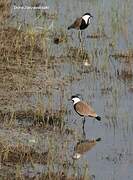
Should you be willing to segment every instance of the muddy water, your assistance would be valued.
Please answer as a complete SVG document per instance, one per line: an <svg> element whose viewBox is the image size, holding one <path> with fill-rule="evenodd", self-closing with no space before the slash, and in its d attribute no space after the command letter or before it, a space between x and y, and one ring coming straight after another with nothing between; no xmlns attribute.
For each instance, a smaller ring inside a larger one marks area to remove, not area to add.
<svg viewBox="0 0 133 180"><path fill-rule="evenodd" d="M88 0L82 1L77 0L71 1L60 0L56 1L47 1L43 4L49 6L48 12L52 13L53 12L57 13L57 18L44 21L41 19L36 20L35 12L23 13L23 10L19 11L13 10L13 13L18 15L18 22L31 23L35 28L39 26L44 27L52 25L52 28L58 31L61 27L68 35L68 42L54 46L51 41L49 47L51 54L57 57L61 55L65 55L62 63L57 65L58 71L56 79L59 81L66 76L79 77L79 79L73 81L65 86L63 102L64 106L68 108L68 115L64 118L68 120L69 125L73 127L77 132L77 129L82 133L80 117L73 111L72 106L68 99L72 94L82 94L84 100L90 102L97 112L102 118L102 122L97 122L90 119L86 120L85 129L87 139L88 138L102 137L102 141L96 145L94 149L87 153L78 161L79 165L86 161L88 165L90 173L94 175L96 180L120 180L133 179L133 172L132 170L133 164L133 93L129 90L133 84L133 63L132 65L133 58L127 63L120 57L109 56L123 50L125 52L133 47L133 20L133 13L132 9L133 5L133 1L115 0L108 1L104 0L86 1ZM73 47L79 48L79 41L77 37L77 31L67 31L67 26L77 17L85 13L86 12L90 12L94 17L89 27L83 32L83 46L90 58L92 71L88 66L84 66L84 61L77 62L76 58L72 61L67 55L67 50ZM57 90L53 94L53 108L59 109L58 108L61 96L60 92ZM99 38L87 38L88 35L100 32L106 34L106 37L102 36ZM43 76L43 72L38 72L37 78L41 78ZM31 104L35 102L35 94L31 99ZM127 76L128 72L130 72L131 76ZM59 59L55 60L57 64ZM76 124L70 123L76 121Z"/></svg>

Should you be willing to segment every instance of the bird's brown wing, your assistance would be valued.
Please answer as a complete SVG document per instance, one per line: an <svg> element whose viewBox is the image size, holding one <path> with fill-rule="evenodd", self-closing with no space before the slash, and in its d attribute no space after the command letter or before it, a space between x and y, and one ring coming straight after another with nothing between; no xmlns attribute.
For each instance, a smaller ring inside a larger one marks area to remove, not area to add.
<svg viewBox="0 0 133 180"><path fill-rule="evenodd" d="M76 104L75 105L75 110L76 110L78 114L85 116L96 117L96 113L92 108L92 107L85 102L81 101Z"/></svg>
<svg viewBox="0 0 133 180"><path fill-rule="evenodd" d="M82 18L77 18L74 22L69 28L71 28L80 29L81 21L82 23Z"/></svg>

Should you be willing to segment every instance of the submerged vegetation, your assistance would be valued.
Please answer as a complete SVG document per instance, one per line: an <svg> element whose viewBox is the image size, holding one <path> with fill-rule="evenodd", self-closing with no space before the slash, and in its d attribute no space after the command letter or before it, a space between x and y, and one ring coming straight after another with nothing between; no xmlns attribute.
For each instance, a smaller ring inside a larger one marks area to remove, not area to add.
<svg viewBox="0 0 133 180"><path fill-rule="evenodd" d="M78 167L73 166L71 155L68 157L67 153L73 153L69 151L69 144L73 142L75 138L74 130L67 126L64 120L67 110L63 103L65 95L64 90L65 86L70 83L76 78L65 76L60 79L56 78L59 72L57 67L63 65L61 60L60 64L55 62L56 57L50 56L48 40L52 37L51 42L54 43L66 42L67 37L61 30L60 35L56 34L55 33L54 42L52 42L53 36L53 32L49 30L49 32L45 31L37 32L30 27L24 31L22 28L18 29L14 27L9 27L1 26L0 31L0 77L0 117L1 121L0 125L2 130L0 134L0 146L1 162L3 169L0 174L0 178L11 176L12 174L12 179L17 178L23 179L25 178L54 179L73 179L73 180L86 178L88 175L77 174L74 170L78 171ZM53 101L54 91L57 91L60 95L58 103L54 108L53 105ZM35 166L43 166L39 176L34 170ZM26 172L27 170L26 166L30 166L30 168L35 172L31 174ZM65 166L68 166L70 163L71 165L68 171ZM5 169L8 169L9 173L5 173ZM36 103L33 105L34 98L36 99Z"/></svg>
<svg viewBox="0 0 133 180"><path fill-rule="evenodd" d="M1 0L0 3L0 22L2 22L6 20L6 19L10 17L10 13L11 7L10 9L11 5L11 1L10 0L4 1Z"/></svg>

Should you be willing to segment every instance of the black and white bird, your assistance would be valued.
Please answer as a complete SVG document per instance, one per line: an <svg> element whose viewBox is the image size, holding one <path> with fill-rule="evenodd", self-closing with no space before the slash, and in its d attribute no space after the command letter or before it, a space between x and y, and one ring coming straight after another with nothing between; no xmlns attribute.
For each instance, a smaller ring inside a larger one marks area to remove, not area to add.
<svg viewBox="0 0 133 180"><path fill-rule="evenodd" d="M83 30L88 27L89 23L90 25L90 20L93 16L89 13L85 13L82 17L76 19L73 24L71 24L68 28L68 30L71 29Z"/></svg>
<svg viewBox="0 0 133 180"><path fill-rule="evenodd" d="M85 134L84 130L85 118L86 117L91 117L97 119L99 122L101 119L101 117L96 114L96 113L90 105L80 99L78 95L75 95L71 97L71 99L73 102L73 106L75 110L80 116L84 117L83 124L83 133Z"/></svg>

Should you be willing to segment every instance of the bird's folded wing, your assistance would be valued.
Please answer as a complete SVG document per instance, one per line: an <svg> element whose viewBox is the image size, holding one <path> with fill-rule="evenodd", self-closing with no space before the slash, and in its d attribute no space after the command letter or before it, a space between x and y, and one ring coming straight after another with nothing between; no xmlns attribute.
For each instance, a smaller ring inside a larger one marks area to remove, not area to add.
<svg viewBox="0 0 133 180"><path fill-rule="evenodd" d="M80 29L81 21L82 23L82 18L77 18L74 22L70 27L71 28Z"/></svg>
<svg viewBox="0 0 133 180"><path fill-rule="evenodd" d="M76 104L75 105L75 109L77 112L78 113L81 115L86 116L96 117L96 113L95 112L92 108L91 106L86 103L82 101L81 101Z"/></svg>

